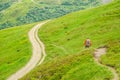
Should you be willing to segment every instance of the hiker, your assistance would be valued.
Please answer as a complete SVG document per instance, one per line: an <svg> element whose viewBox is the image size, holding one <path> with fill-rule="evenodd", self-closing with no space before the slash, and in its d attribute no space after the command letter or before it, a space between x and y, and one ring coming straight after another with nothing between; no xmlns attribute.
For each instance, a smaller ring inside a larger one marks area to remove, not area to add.
<svg viewBox="0 0 120 80"><path fill-rule="evenodd" d="M89 48L91 46L91 42L89 38L87 38L84 43L85 47L85 48Z"/></svg>

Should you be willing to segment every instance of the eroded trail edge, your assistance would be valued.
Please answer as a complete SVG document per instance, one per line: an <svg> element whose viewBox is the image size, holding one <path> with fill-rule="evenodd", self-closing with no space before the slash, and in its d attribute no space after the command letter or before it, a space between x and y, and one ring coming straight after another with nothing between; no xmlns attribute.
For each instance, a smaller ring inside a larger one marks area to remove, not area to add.
<svg viewBox="0 0 120 80"><path fill-rule="evenodd" d="M106 54L107 49L105 48L98 48L100 49L96 49L94 53L94 58L97 64L101 66L106 67L113 73L114 77L112 80L119 80L119 77L115 69L112 67L102 64L101 65L100 58L103 54Z"/></svg>
<svg viewBox="0 0 120 80"><path fill-rule="evenodd" d="M27 64L21 69L14 74L10 76L7 80L17 80L21 78L28 73L37 65L39 65L43 62L46 55L45 50L44 44L42 42L39 38L38 35L38 29L43 25L49 21L44 21L46 22L43 22L35 26L30 30L28 34L29 38L30 41L32 45L32 50L33 48L32 53L32 54L31 58Z"/></svg>

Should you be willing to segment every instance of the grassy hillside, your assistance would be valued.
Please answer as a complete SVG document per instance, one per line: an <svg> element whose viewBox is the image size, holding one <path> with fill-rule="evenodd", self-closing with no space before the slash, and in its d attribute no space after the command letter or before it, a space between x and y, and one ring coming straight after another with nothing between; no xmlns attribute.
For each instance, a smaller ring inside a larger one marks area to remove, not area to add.
<svg viewBox="0 0 120 80"><path fill-rule="evenodd" d="M6 80L7 76L8 77L19 69L27 63L30 57L32 52L31 51L31 45L28 39L28 31L31 30L29 29L35 25L36 24L28 24L30 25L25 25L13 28L5 29L4 30L0 30L0 80Z"/></svg>
<svg viewBox="0 0 120 80"><path fill-rule="evenodd" d="M8 8L14 3L19 2L18 0L0 0L0 12Z"/></svg>
<svg viewBox="0 0 120 80"><path fill-rule="evenodd" d="M12 3L13 2L6 1L2 2L4 1L0 1L1 2L0 5L0 11L4 10L10 7Z"/></svg>
<svg viewBox="0 0 120 80"><path fill-rule="evenodd" d="M40 28L39 34L46 46L47 57L46 58L44 63L40 66L36 68L23 78L20 80L34 80L38 79L45 80L112 80L113 76L113 74L107 69L103 67L101 67L94 62L93 57L94 49L105 46L107 47L107 54L101 57L101 63L106 64L115 68L118 73L120 78L120 69L119 65L120 57L120 35L119 37L120 31L120 12L119 14L120 8L120 1L118 0L117 0L107 5L100 7L81 11L72 13L52 21L43 26L41 30ZM88 37L92 40L92 47L89 49L85 50L83 44L84 40Z"/></svg>
<svg viewBox="0 0 120 80"><path fill-rule="evenodd" d="M46 63L42 64L41 67L35 68L34 71L33 71L20 80L38 80L36 79L45 80L103 80L108 78L110 79L112 78L112 74L105 68L101 67L97 65L96 64L92 58L91 54L88 54L92 51L84 51L86 52L81 52L83 53L67 56L62 57L64 58L58 57L57 58L59 59L53 59L53 61ZM101 74L105 74L106 75L101 75Z"/></svg>
<svg viewBox="0 0 120 80"><path fill-rule="evenodd" d="M32 3L31 3L26 0L22 2L15 2L8 8L2 11L1 10L0 17L1 15L0 24L0 29L6 28L11 26L22 25L17 23L19 21L16 20L17 18L25 15L25 14L30 10L28 9L32 7Z"/></svg>
<svg viewBox="0 0 120 80"><path fill-rule="evenodd" d="M55 18L66 14L74 11L85 9L90 7L97 6L100 4L99 0L88 0L84 1L78 0L70 0L72 1L66 0L40 0L42 1L38 0L14 0L10 1L6 0L0 0L0 6L3 6L0 9L0 29L7 28L7 27L16 26L24 24L26 24L30 23L44 20L52 18Z"/></svg>

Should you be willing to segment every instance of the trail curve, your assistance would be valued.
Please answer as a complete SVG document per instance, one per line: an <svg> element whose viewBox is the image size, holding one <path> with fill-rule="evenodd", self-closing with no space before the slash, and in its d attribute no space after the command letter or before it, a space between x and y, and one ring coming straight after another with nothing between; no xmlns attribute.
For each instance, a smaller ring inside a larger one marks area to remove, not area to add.
<svg viewBox="0 0 120 80"><path fill-rule="evenodd" d="M43 61L46 55L45 50L44 43L43 45L42 40L41 42L38 36L38 29L43 25L49 21L44 21L46 22L43 22L35 26L30 30L28 34L29 38L30 41L32 45L32 50L33 48L32 53L32 54L31 58L27 64L21 69L9 77L7 80L17 80L21 78L32 70L35 66L40 65Z"/></svg>
<svg viewBox="0 0 120 80"><path fill-rule="evenodd" d="M96 49L94 53L94 58L97 64L101 66L106 67L112 72L114 76L112 80L119 80L119 78L118 74L114 68L106 65L102 64L99 59L100 59L100 57L104 54L106 54L106 48L98 48L100 49Z"/></svg>

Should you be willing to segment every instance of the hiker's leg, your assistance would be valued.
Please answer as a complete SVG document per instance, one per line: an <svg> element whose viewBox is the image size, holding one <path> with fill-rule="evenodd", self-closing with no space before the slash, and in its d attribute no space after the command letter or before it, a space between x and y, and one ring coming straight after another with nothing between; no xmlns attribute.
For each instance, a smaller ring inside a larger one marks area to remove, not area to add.
<svg viewBox="0 0 120 80"><path fill-rule="evenodd" d="M91 46L86 45L85 48L89 48Z"/></svg>
<svg viewBox="0 0 120 80"><path fill-rule="evenodd" d="M87 44L85 47L86 48L88 48Z"/></svg>

